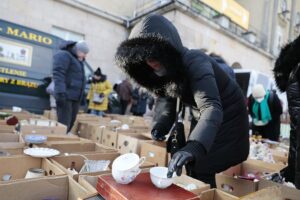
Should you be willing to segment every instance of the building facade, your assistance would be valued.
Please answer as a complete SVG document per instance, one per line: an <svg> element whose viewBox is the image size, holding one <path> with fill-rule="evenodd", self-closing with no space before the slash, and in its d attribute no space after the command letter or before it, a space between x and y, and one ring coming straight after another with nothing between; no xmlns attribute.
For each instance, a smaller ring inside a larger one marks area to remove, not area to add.
<svg viewBox="0 0 300 200"><path fill-rule="evenodd" d="M100 0L0 0L0 18L12 22L59 36L64 39L77 40L85 39L90 46L91 51L87 59L93 68L101 67L112 83L119 81L124 77L119 69L115 66L114 55L117 47L121 41L127 38L131 28L147 14L156 13L162 14L171 20L178 29L185 46L189 48L203 49L209 53L215 53L221 56L232 66L236 68L253 69L271 75L273 65L282 45L293 39L299 34L300 22L300 2L296 0L258 0L254 1L246 0L216 0L212 1L206 0Z"/></svg>

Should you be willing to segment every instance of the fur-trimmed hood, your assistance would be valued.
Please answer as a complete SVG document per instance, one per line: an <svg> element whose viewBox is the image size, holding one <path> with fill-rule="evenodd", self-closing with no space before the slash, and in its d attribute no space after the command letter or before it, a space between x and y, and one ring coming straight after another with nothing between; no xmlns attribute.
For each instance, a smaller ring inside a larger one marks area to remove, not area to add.
<svg viewBox="0 0 300 200"><path fill-rule="evenodd" d="M116 57L116 64L137 83L158 95L165 95L168 93L171 97L174 93L178 93L183 77L181 72L184 70L182 62L182 54L187 50L183 46L179 35L176 29L171 22L162 16L157 15L153 15L146 18L134 27L128 39L121 43L117 50ZM167 70L167 76L161 77L157 76L152 69L146 63L146 59L154 59L159 61Z"/></svg>
<svg viewBox="0 0 300 200"><path fill-rule="evenodd" d="M300 60L300 36L292 42L283 47L275 63L275 66L273 70L276 83L278 87L282 92L286 91L288 84L289 77L292 70L299 64Z"/></svg>

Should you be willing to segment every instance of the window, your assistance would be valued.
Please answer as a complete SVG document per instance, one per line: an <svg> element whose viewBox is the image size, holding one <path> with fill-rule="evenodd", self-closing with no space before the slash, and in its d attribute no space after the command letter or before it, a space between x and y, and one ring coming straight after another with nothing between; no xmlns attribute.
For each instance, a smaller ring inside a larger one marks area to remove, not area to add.
<svg viewBox="0 0 300 200"><path fill-rule="evenodd" d="M67 30L62 28L56 27L52 27L52 31L51 31L53 35L55 35L65 40L69 40L76 41L84 40L84 35L82 34Z"/></svg>
<svg viewBox="0 0 300 200"><path fill-rule="evenodd" d="M288 9L287 4L287 0L282 0L281 3L281 12L283 13L287 11Z"/></svg>
<svg viewBox="0 0 300 200"><path fill-rule="evenodd" d="M296 20L294 21L296 21L296 25L300 25L300 12L297 12L296 16Z"/></svg>

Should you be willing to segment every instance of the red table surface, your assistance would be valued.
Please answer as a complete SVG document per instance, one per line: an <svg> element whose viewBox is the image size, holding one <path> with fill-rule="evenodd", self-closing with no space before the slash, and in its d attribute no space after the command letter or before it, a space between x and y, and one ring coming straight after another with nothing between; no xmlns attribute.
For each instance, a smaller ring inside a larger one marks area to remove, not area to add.
<svg viewBox="0 0 300 200"><path fill-rule="evenodd" d="M98 180L97 189L98 193L107 200L169 200L167 199L174 200L182 200L199 199L196 195L176 185L172 185L166 189L161 189L157 188L152 184L149 173L140 173L137 177L133 182L127 185L119 184L115 181L111 175L105 175L99 176Z"/></svg>

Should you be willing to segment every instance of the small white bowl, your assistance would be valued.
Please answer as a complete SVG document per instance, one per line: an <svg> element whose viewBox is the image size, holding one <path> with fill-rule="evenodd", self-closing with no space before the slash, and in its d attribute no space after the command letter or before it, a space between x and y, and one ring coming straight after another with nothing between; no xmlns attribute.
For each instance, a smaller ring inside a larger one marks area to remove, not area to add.
<svg viewBox="0 0 300 200"><path fill-rule="evenodd" d="M174 174L172 178L167 178L168 168L164 167L154 167L150 169L150 177L152 182L157 188L164 189L172 185L173 181Z"/></svg>

